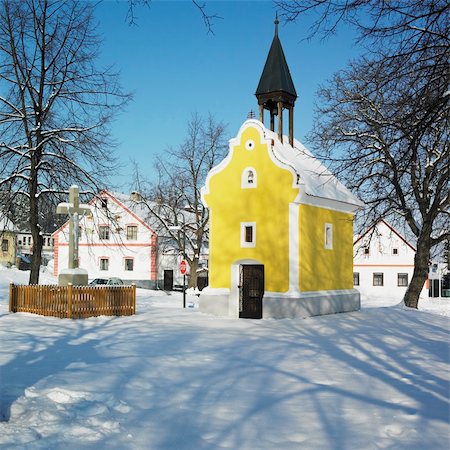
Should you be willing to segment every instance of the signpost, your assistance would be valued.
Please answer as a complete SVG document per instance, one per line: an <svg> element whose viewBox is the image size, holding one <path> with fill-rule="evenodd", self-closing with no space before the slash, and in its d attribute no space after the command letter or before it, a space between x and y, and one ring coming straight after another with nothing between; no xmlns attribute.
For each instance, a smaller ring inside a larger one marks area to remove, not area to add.
<svg viewBox="0 0 450 450"><path fill-rule="evenodd" d="M180 263L180 272L183 276L183 308L186 308L186 281L185 283L187 268L187 264L186 260L182 259Z"/></svg>

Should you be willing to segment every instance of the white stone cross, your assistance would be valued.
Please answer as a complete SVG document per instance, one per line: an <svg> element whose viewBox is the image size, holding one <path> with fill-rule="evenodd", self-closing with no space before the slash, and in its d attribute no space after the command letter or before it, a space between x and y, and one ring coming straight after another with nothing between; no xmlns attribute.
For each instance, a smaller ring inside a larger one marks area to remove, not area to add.
<svg viewBox="0 0 450 450"><path fill-rule="evenodd" d="M69 190L69 203L62 203L58 204L56 212L58 214L69 214L69 269L75 269L79 267L79 254L78 250L79 234L79 220L85 213L90 211L90 206L87 204L79 204L79 187L75 185L72 185Z"/></svg>

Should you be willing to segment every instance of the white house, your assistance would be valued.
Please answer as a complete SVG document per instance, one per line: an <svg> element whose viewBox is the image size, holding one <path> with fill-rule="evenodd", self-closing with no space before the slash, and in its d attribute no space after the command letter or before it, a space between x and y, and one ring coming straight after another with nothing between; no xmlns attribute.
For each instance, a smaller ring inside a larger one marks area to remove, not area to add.
<svg viewBox="0 0 450 450"><path fill-rule="evenodd" d="M413 274L414 266L414 258L416 250L403 236L384 220L380 220L363 234L355 239L354 244L354 287L360 291L362 300L369 298L389 298L401 301ZM425 285L421 296L428 295Z"/></svg>
<svg viewBox="0 0 450 450"><path fill-rule="evenodd" d="M87 270L89 279L100 278L118 277L128 282L135 282L138 286L147 287L155 287L157 280L157 234L150 224L144 209L134 201L133 194L129 196L103 191L90 202L91 213L80 219L79 257L79 266ZM68 222L53 233L54 243L54 275L57 276L62 269L67 268L68 260Z"/></svg>
<svg viewBox="0 0 450 450"><path fill-rule="evenodd" d="M33 240L31 232L27 231L20 231L17 235L17 246L18 254L26 258L31 259L31 255L33 254ZM42 263L45 267L49 261L53 258L54 252L54 240L51 233L44 233L43 236L42 261Z"/></svg>
<svg viewBox="0 0 450 450"><path fill-rule="evenodd" d="M88 271L89 279L117 277L127 282L133 282L139 287L171 290L174 286L182 284L183 278L178 269L182 255L176 244L161 228L156 218L151 215L148 209L142 202L139 194L134 192L130 195L103 191L89 203L91 207L91 213L80 220L79 266ZM68 260L68 222L53 233L54 243L54 275L57 276L61 270L67 268Z"/></svg>

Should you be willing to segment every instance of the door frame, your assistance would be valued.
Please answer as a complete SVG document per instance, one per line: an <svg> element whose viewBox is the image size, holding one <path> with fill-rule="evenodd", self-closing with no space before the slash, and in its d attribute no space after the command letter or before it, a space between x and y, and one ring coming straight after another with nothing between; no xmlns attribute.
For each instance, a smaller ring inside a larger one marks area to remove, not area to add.
<svg viewBox="0 0 450 450"><path fill-rule="evenodd" d="M239 318L239 283L240 265L260 265L264 266L264 263L258 260L252 259L241 259L232 263L231 268L231 274L230 293L229 297L228 314L230 317ZM264 301L262 300L262 301L264 305Z"/></svg>

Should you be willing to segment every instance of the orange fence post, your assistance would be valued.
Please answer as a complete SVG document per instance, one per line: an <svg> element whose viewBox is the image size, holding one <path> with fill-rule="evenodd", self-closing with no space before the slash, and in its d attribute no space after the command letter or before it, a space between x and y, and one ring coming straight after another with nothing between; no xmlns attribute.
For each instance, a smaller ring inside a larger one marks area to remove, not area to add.
<svg viewBox="0 0 450 450"><path fill-rule="evenodd" d="M67 316L68 318L72 318L72 287L73 287L72 283L68 283L67 290Z"/></svg>
<svg viewBox="0 0 450 450"><path fill-rule="evenodd" d="M11 282L9 288L9 312L15 312L14 309L14 288L14 283Z"/></svg>

